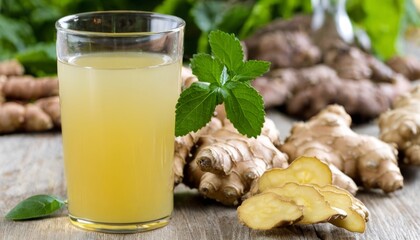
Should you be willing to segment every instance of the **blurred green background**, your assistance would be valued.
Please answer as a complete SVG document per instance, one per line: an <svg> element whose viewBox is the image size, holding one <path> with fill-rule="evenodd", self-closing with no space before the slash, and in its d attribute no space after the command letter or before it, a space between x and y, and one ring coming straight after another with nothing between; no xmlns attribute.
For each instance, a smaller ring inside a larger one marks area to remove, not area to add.
<svg viewBox="0 0 420 240"><path fill-rule="evenodd" d="M81 12L101 10L139 10L152 11L179 16L187 22L185 41L185 58L189 59L194 53L208 50L207 34L214 29L218 29L236 34L241 40L252 34L255 30L276 18L289 18L301 13L311 13L312 9L310 0L184 0L141 1L131 0L109 0L105 1L95 0L0 0L0 60L4 59L17 58L25 67L28 73L40 75L56 74L55 41L55 21L63 16ZM400 52L401 39L408 26L420 26L420 16L412 0L347 0L346 7L353 24L365 30L370 36L375 54L382 59L386 59Z"/></svg>

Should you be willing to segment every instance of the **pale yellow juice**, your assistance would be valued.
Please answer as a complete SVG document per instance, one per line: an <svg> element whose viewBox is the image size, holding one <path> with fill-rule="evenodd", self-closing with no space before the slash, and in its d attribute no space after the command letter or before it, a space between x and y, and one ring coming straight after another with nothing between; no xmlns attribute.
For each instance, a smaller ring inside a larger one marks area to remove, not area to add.
<svg viewBox="0 0 420 240"><path fill-rule="evenodd" d="M112 223L131 223L151 221L169 216L173 208L173 180L172 165L174 140L175 107L179 92L181 61L174 62L167 56L155 54L127 53L88 54L72 59L67 63L59 62L58 67L62 113L64 158L68 192L69 212L74 217L97 222Z"/></svg>

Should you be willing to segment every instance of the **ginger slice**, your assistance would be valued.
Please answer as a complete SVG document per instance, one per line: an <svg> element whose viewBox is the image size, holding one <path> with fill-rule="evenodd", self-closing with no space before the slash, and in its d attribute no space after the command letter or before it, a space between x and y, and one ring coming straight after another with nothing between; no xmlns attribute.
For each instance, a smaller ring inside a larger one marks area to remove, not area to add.
<svg viewBox="0 0 420 240"><path fill-rule="evenodd" d="M321 191L330 191L347 195L351 198L352 204L351 208L356 211L358 212L358 214L362 216L366 223L369 219L369 211L365 205L358 199L351 194L346 190L337 186L333 185L325 185L320 188L321 194L324 193Z"/></svg>
<svg viewBox="0 0 420 240"><path fill-rule="evenodd" d="M288 168L284 169L278 168L274 168L267 171L261 176L258 182L258 190L261 192L267 189L274 187L280 187L286 183L290 182L294 182L302 184L315 184L321 186L333 183L332 182L332 174L329 166L325 163L314 157L306 157L302 156L293 161Z"/></svg>
<svg viewBox="0 0 420 240"><path fill-rule="evenodd" d="M238 216L241 223L253 229L260 230L267 230L277 227L290 225L302 219L303 215L303 207L296 204L292 201L285 199L274 193L268 192L259 194L245 200L237 210Z"/></svg>
<svg viewBox="0 0 420 240"><path fill-rule="evenodd" d="M322 222L326 222L332 219L345 217L347 215L345 211L338 208L333 207L326 201L324 197L315 187L315 185L292 183L294 182L290 182L280 187L267 189L265 192L271 192L279 195L280 196L295 202L296 204L304 206L303 211L303 218L297 224L309 224Z"/></svg>
<svg viewBox="0 0 420 240"><path fill-rule="evenodd" d="M366 228L366 223L364 215L360 214L356 209L353 208L352 194L348 193L345 194L340 192L327 190L320 188L318 189L325 198L329 203L330 205L346 211L347 215L344 219L336 218L338 219L331 219L329 222L336 226L346 229L349 231L363 233Z"/></svg>

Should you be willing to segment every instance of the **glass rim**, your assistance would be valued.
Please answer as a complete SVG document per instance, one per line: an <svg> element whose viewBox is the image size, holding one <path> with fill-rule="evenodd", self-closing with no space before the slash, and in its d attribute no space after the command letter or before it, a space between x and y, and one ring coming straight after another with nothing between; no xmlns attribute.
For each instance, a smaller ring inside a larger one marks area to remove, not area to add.
<svg viewBox="0 0 420 240"><path fill-rule="evenodd" d="M107 36L117 37L119 36L123 37L161 34L177 32L181 31L186 25L185 21L181 18L176 16L147 11L127 10L106 10L104 11L94 11L78 13L65 16L59 19L55 23L55 27L57 31L61 31L65 32L69 34L81 35L102 36L106 37ZM98 32L92 31L78 30L67 28L63 26L66 22L85 16L97 14L123 14L128 13L140 15L153 17L161 19L173 21L178 23L177 27L171 28L167 30L159 31L146 31L124 32Z"/></svg>

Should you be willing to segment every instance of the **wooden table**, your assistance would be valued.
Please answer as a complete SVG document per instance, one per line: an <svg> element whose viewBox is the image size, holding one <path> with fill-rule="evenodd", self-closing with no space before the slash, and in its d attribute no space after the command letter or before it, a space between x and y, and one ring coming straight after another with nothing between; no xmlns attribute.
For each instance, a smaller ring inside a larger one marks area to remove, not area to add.
<svg viewBox="0 0 420 240"><path fill-rule="evenodd" d="M55 217L38 220L19 222L6 221L3 217L12 207L25 198L37 194L45 193L64 197L66 193L65 181L63 171L63 161L61 133L43 133L39 134L16 134L0 136L0 240L18 240L55 239L59 240L72 239L154 239L158 240L167 239L190 239L194 240L217 239L233 240L262 239L376 239L384 240L420 239L420 168L402 166L402 172L405 178L404 189L394 193L386 195L379 191L363 192L358 193L357 197L361 199L371 211L371 215L367 230L364 234L355 234L326 223L314 225L289 227L270 231L255 231L243 226L238 223L235 208L226 207L209 200L202 199L195 190L191 190L183 186L177 187L175 191L175 208L171 223L166 227L148 232L136 234L107 234L84 231L73 227L69 222L66 216L66 212L59 213ZM283 139L288 134L292 121L277 112L269 112L269 116L274 120L280 131ZM360 125L354 130L366 134L377 135L378 131L374 124Z"/></svg>

